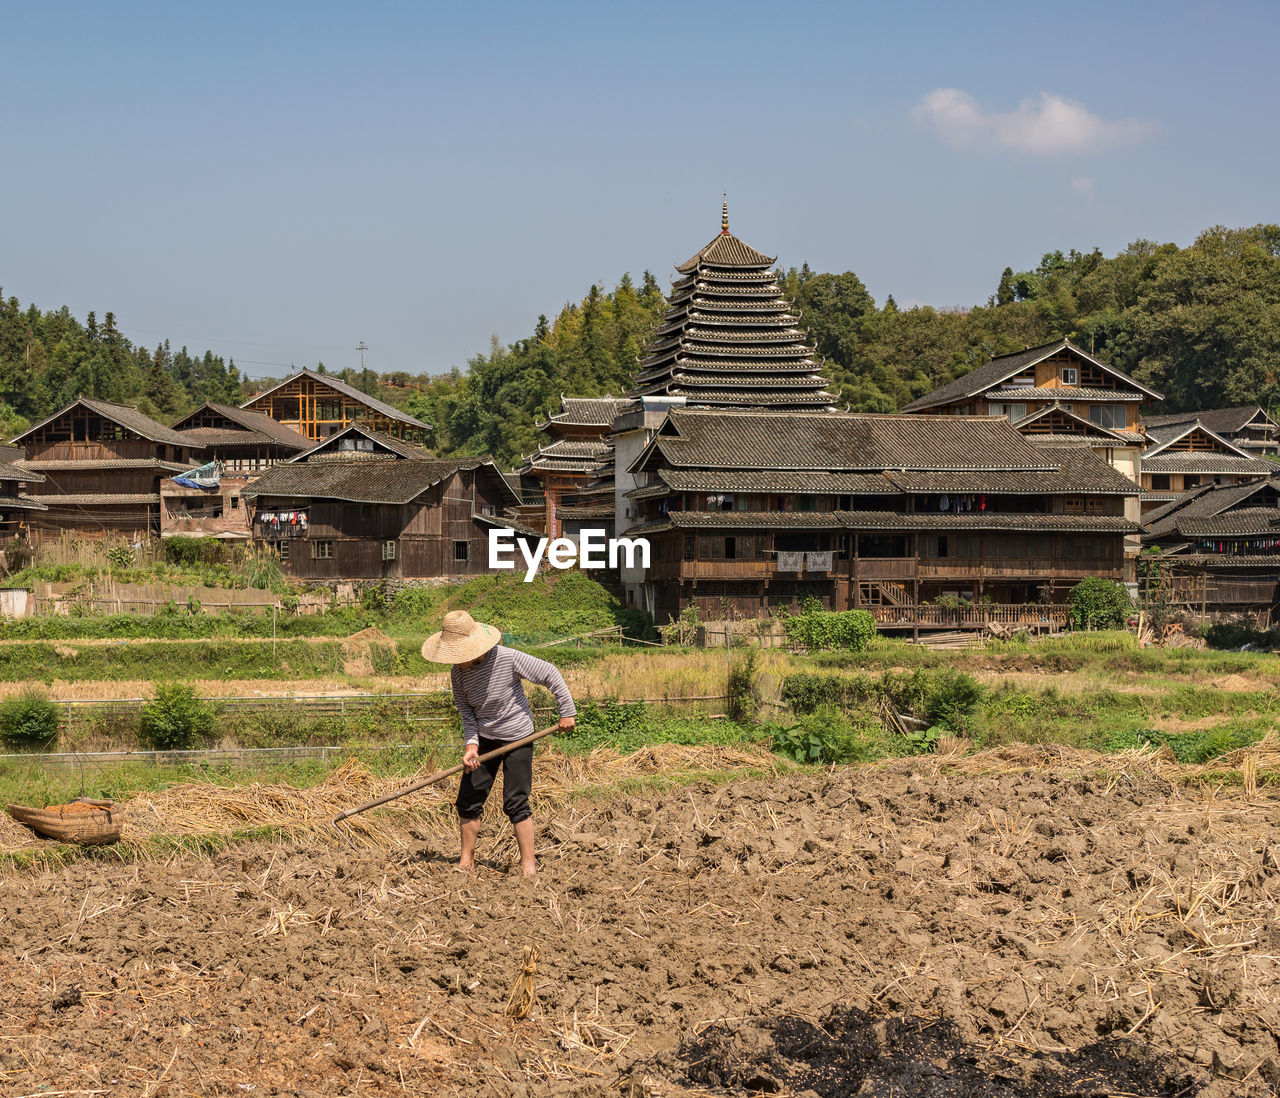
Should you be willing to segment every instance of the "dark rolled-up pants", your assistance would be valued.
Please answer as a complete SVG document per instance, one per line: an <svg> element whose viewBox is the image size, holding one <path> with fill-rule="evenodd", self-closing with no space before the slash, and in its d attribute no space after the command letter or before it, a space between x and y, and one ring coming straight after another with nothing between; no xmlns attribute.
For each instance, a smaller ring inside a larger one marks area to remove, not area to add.
<svg viewBox="0 0 1280 1098"><path fill-rule="evenodd" d="M503 810L513 825L530 818L532 814L529 806L534 745L530 743L495 759L483 762L473 771L463 774L455 804L460 818L464 820L474 820L480 818L498 770L503 770ZM478 747L481 755L501 748L510 742L480 737Z"/></svg>

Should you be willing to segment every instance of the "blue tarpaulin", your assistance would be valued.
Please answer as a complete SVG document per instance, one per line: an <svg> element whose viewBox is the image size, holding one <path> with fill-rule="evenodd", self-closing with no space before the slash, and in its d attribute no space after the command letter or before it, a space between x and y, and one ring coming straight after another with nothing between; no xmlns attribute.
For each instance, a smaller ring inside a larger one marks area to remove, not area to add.
<svg viewBox="0 0 1280 1098"><path fill-rule="evenodd" d="M220 468L218 462L214 461L176 476L172 478L175 483L190 488L215 488L220 486Z"/></svg>

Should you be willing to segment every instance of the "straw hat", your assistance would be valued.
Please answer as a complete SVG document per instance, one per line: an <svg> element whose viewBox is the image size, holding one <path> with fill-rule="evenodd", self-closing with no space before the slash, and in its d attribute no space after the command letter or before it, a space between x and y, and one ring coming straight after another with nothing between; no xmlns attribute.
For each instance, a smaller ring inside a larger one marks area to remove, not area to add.
<svg viewBox="0 0 1280 1098"><path fill-rule="evenodd" d="M449 664L464 663L483 655L501 642L501 632L492 626L475 622L467 611L452 611L444 616L442 630L429 637L422 646L422 656L429 662Z"/></svg>

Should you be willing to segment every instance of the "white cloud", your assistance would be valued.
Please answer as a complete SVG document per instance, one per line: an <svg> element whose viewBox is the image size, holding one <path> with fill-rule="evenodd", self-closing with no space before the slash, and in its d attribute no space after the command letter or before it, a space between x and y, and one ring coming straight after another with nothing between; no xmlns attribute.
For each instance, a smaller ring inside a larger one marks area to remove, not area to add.
<svg viewBox="0 0 1280 1098"><path fill-rule="evenodd" d="M1038 98L1023 100L1016 110L1003 113L983 110L973 96L959 89L938 88L926 95L911 111L915 120L955 147L990 147L1008 149L1033 155L1057 155L1086 152L1137 142L1155 132L1156 126L1134 119L1107 121L1092 113L1083 104L1046 92L1041 92Z"/></svg>

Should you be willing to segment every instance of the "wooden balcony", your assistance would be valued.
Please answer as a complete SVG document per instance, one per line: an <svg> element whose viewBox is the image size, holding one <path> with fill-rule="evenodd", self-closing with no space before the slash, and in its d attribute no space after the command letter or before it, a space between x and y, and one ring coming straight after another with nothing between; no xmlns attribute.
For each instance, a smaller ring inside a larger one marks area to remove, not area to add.
<svg viewBox="0 0 1280 1098"><path fill-rule="evenodd" d="M1118 578L1122 570L1122 561L1117 559L1006 558L930 558L920 560L918 575L921 580L978 580L1019 579L1042 580L1098 575Z"/></svg>

